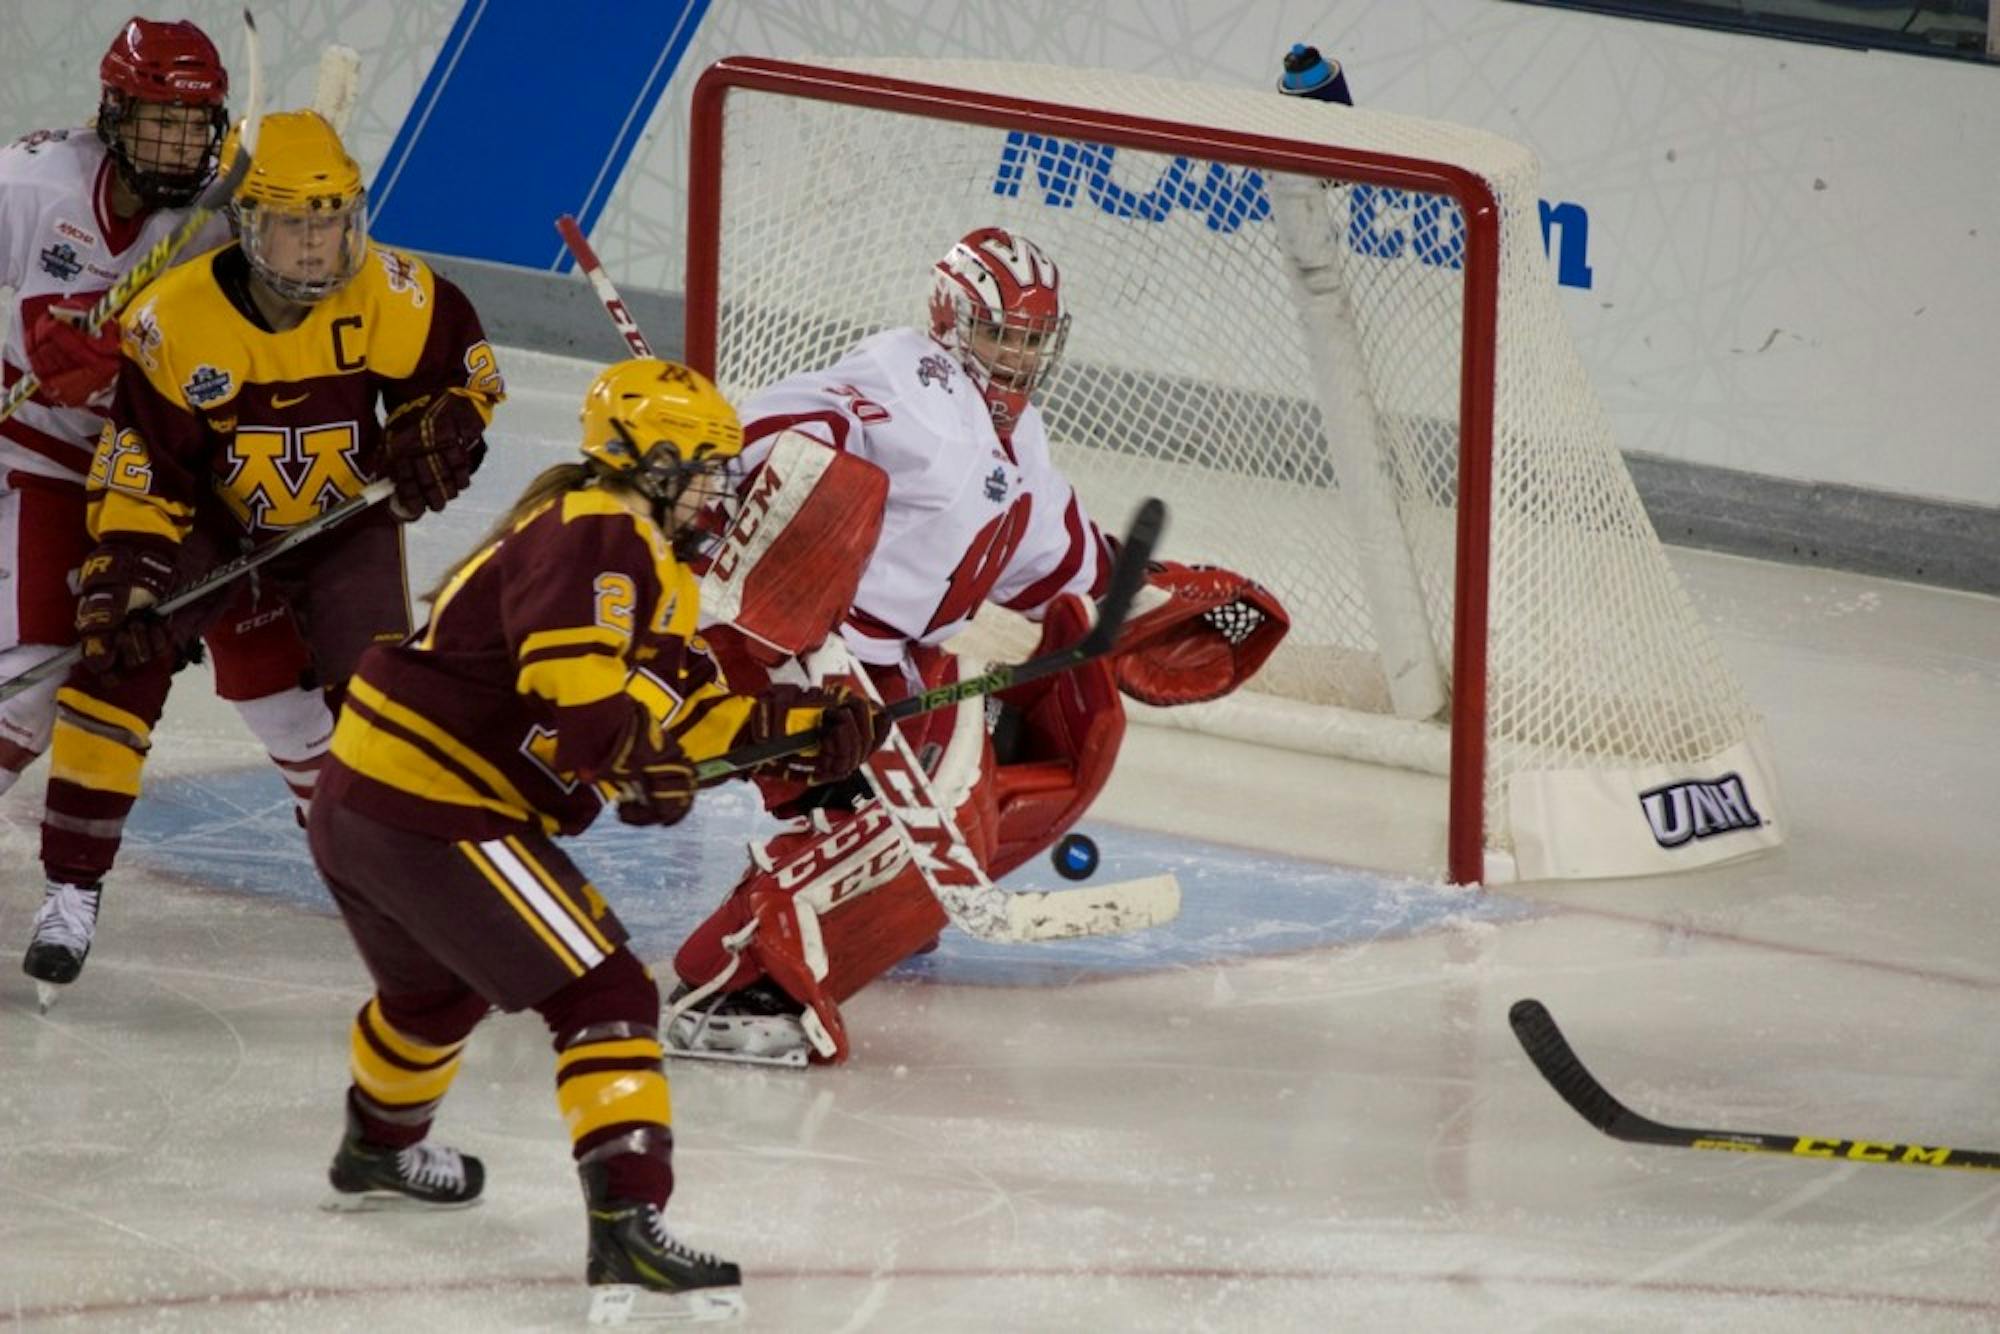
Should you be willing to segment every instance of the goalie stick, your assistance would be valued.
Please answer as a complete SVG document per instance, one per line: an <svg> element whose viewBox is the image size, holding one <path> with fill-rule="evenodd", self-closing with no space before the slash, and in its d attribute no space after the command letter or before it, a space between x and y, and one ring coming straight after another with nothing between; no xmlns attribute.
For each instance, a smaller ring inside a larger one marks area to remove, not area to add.
<svg viewBox="0 0 2000 1334"><path fill-rule="evenodd" d="M207 576L146 610L164 617L209 595L274 558L393 494L393 483L386 478L369 483L363 491L306 522L289 529L268 544L214 568ZM80 659L81 649L73 644L0 685L0 703L67 667Z"/></svg>
<svg viewBox="0 0 2000 1334"><path fill-rule="evenodd" d="M94 337L123 310L133 297L171 264L217 212L227 205L249 172L261 115L262 77L256 24L248 7L244 11L246 59L249 69L245 120L235 161L200 193L185 218L158 242L100 298L80 322L82 333ZM0 401L0 421L8 420L40 387L40 380L30 369L8 389L4 401Z"/></svg>
<svg viewBox="0 0 2000 1334"><path fill-rule="evenodd" d="M1554 1090L1588 1122L1613 1139L1636 1143L1742 1153L1770 1153L1795 1157L2000 1172L2000 1152L1819 1136L1688 1128L1658 1123L1631 1110L1610 1094L1580 1062L1546 1007L1536 999L1520 999L1509 1009L1509 1023L1527 1055Z"/></svg>

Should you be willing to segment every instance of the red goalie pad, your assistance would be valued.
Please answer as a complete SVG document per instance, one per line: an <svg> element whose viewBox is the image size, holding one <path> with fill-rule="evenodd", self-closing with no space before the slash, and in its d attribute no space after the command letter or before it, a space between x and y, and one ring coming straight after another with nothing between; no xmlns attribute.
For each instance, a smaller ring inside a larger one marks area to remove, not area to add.
<svg viewBox="0 0 2000 1334"><path fill-rule="evenodd" d="M1149 590L1140 597L1155 604L1125 624L1114 650L1119 687L1127 694L1147 704L1167 706L1204 701L1228 694L1253 676L1289 631L1289 617L1274 595L1260 584L1225 569L1156 561L1149 570Z"/></svg>
<svg viewBox="0 0 2000 1334"><path fill-rule="evenodd" d="M1125 733L1125 716L1110 662L1100 658L1036 682L1001 692L999 698L1018 713L1018 724L1003 756L960 815L960 827L966 831L975 820L992 828L992 850L983 863L991 876L1000 877L1043 852L1083 816L1110 776ZM1053 603L1044 618L1042 639L1033 657L1080 639L1091 621L1087 603L1072 594Z"/></svg>
<svg viewBox="0 0 2000 1334"><path fill-rule="evenodd" d="M770 652L772 662L816 648L835 630L850 606L881 529L888 488L887 474L863 459L834 450L804 435L788 432L781 436L741 497L735 524L704 577L701 594L705 619L732 625Z"/></svg>

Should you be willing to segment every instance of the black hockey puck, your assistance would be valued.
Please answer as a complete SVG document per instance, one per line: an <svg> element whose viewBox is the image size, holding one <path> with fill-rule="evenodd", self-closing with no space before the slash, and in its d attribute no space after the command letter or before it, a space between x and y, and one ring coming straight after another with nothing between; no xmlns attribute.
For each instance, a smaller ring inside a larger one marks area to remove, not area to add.
<svg viewBox="0 0 2000 1334"><path fill-rule="evenodd" d="M1051 851L1051 861L1058 874L1067 880L1082 881L1093 875L1099 864L1099 852L1095 843L1087 836L1077 833L1071 833L1063 838Z"/></svg>

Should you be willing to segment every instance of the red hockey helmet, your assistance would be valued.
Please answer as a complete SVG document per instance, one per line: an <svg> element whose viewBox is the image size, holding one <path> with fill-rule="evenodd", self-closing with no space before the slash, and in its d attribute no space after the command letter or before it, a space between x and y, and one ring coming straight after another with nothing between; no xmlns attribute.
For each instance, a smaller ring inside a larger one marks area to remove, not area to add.
<svg viewBox="0 0 2000 1334"><path fill-rule="evenodd" d="M1031 240L995 226L967 233L935 266L930 313L932 336L955 355L984 394L997 431L1005 438L1030 401L1031 395L1059 362L1070 323L1061 294L1057 265Z"/></svg>
<svg viewBox="0 0 2000 1334"><path fill-rule="evenodd" d="M198 26L188 21L158 21L134 17L119 32L99 65L102 93L96 130L114 158L127 185L150 207L177 207L190 203L213 176L228 119L224 108L229 78L214 44Z"/></svg>

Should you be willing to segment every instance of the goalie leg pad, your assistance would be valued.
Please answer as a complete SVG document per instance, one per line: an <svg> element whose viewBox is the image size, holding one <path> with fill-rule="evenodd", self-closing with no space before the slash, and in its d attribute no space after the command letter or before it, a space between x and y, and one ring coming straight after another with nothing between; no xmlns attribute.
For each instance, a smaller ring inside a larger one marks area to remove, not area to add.
<svg viewBox="0 0 2000 1334"><path fill-rule="evenodd" d="M682 982L695 989L733 969L723 984L736 991L768 978L816 1017L838 1055L821 1059L843 1059L848 1046L836 1006L899 962L930 944L949 921L879 801L870 797L852 811L814 810L791 830L752 848L753 865L720 907L694 931L676 954L674 967ZM990 849L991 814L982 819L975 798L991 760L979 701L937 713L947 731L926 735L927 747L938 755L931 781L942 802L958 804L954 816L974 853L983 858ZM943 657L926 672L926 684L951 678L956 662ZM753 921L758 925L747 948L731 948L731 940Z"/></svg>
<svg viewBox="0 0 2000 1334"><path fill-rule="evenodd" d="M838 1005L821 986L827 974L828 960L817 915L808 901L777 889L766 888L751 895L751 911L758 928L750 943L750 954L763 973L787 994L805 1006L798 1019L818 1061L835 1064L846 1061L850 1048Z"/></svg>
<svg viewBox="0 0 2000 1334"><path fill-rule="evenodd" d="M1101 659L1001 694L1002 705L1014 713L1010 738L973 804L993 832L983 863L991 876L1000 877L1041 854L1081 818L1109 778L1125 733L1125 713L1110 662ZM1084 600L1070 595L1049 607L1035 657L1077 640L1091 623Z"/></svg>
<svg viewBox="0 0 2000 1334"><path fill-rule="evenodd" d="M752 851L757 861L724 903L689 936L675 956L675 970L685 985L696 988L727 973L723 986L737 992L767 979L805 1008L801 1020L820 1060L843 1061L849 1048L837 1004L937 936L948 920L916 872L881 807L872 802L852 813L817 812L804 830L781 835ZM756 928L746 947L731 944L752 921Z"/></svg>

